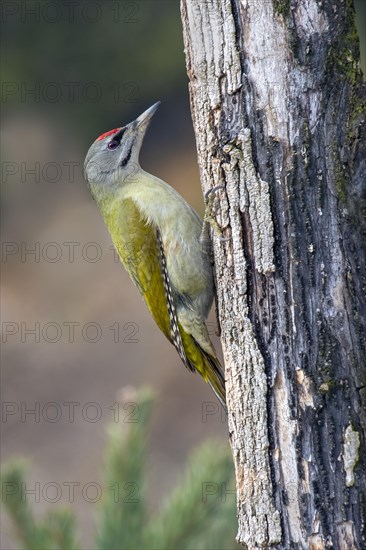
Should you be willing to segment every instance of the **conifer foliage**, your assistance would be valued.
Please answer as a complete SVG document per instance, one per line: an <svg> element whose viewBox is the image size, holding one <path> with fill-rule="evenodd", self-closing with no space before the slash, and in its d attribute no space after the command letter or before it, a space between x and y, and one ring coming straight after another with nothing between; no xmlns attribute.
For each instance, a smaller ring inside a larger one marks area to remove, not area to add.
<svg viewBox="0 0 366 550"><path fill-rule="evenodd" d="M191 456L179 483L162 505L157 513L150 511L146 499L147 488L145 479L147 460L148 423L153 405L153 397L150 390L143 389L136 393L135 400L138 404L138 421L127 425L115 425L109 430L104 473L105 490L98 508L97 529L95 534L96 548L102 550L142 549L161 550L169 549L190 550L229 550L239 548L235 542L236 524L233 466L229 447L215 441L203 443ZM2 486L10 486L14 489L7 492L3 504L12 520L14 538L23 550L81 550L76 531L76 520L71 509L61 507L47 511L42 519L36 519L31 506L22 495L26 471L25 463L15 459L5 467L2 473ZM126 487L126 480L130 480L129 498L116 498L116 487Z"/></svg>

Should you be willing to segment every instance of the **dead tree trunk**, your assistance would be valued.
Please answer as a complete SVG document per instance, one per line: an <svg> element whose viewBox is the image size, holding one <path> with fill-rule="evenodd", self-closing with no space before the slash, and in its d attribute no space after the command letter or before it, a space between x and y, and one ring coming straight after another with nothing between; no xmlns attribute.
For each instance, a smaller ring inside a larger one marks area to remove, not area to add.
<svg viewBox="0 0 366 550"><path fill-rule="evenodd" d="M366 329L366 263L365 259L366 199L365 88L359 66L359 49L351 0L181 0L181 6L189 86L203 190L222 184L226 188L218 193L217 220L227 241L213 236L219 316L227 379L229 433L236 470L239 527L238 540L253 549L274 546L281 549L366 548L366 458L365 443L366 359L365 339Z"/></svg>

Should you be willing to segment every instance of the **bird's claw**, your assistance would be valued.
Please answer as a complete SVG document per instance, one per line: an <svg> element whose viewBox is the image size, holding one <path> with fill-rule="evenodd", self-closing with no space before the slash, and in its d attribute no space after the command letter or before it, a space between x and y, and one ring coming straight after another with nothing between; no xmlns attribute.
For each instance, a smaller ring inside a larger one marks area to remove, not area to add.
<svg viewBox="0 0 366 550"><path fill-rule="evenodd" d="M208 234L208 226L210 226L220 241L223 242L230 240L230 236L229 238L222 237L222 231L215 218L212 216L213 206L215 199L215 195L217 191L226 189L224 185L217 185L206 192L204 196L205 202L205 210L204 221L201 240L204 241L209 239Z"/></svg>
<svg viewBox="0 0 366 550"><path fill-rule="evenodd" d="M224 190L225 188L225 186L223 185L218 185L214 187L209 189L209 190L205 192L204 199L205 197L205 202L207 202L209 198L209 196L213 193L215 193L220 190Z"/></svg>
<svg viewBox="0 0 366 550"><path fill-rule="evenodd" d="M231 240L231 237L226 237L218 236L218 240L221 242L227 242Z"/></svg>

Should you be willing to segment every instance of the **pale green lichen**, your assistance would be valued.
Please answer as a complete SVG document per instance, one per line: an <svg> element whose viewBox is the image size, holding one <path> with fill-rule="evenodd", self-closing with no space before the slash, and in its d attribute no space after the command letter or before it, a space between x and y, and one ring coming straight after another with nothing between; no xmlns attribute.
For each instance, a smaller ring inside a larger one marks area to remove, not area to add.
<svg viewBox="0 0 366 550"><path fill-rule="evenodd" d="M339 37L339 40L332 45L328 52L328 60L330 63L330 69L332 70L337 69L339 72L344 74L352 85L356 85L357 81L362 81L362 75L360 63L360 43L356 25L355 22L355 16L353 4L351 0L349 0L344 16L347 21L347 27L343 35Z"/></svg>
<svg viewBox="0 0 366 550"><path fill-rule="evenodd" d="M320 388L318 388L321 393L327 393L329 391L330 387L328 383L325 382L323 383L318 387Z"/></svg>
<svg viewBox="0 0 366 550"><path fill-rule="evenodd" d="M355 482L354 472L354 468L359 458L360 437L358 432L354 430L351 424L349 424L345 431L344 438L344 448L343 457L344 467L346 474L346 486L349 487L353 486Z"/></svg>
<svg viewBox="0 0 366 550"><path fill-rule="evenodd" d="M274 10L277 14L282 16L284 18L288 16L290 9L290 0L273 0L273 4Z"/></svg>

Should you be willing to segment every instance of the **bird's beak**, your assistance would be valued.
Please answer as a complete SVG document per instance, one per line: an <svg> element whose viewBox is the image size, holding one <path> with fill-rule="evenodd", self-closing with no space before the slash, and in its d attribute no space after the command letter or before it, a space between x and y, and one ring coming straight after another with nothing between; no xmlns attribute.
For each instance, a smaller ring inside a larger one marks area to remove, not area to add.
<svg viewBox="0 0 366 550"><path fill-rule="evenodd" d="M147 128L148 125L151 119L158 108L161 102L159 101L158 101L144 112L136 119L134 123L138 128L143 126Z"/></svg>

